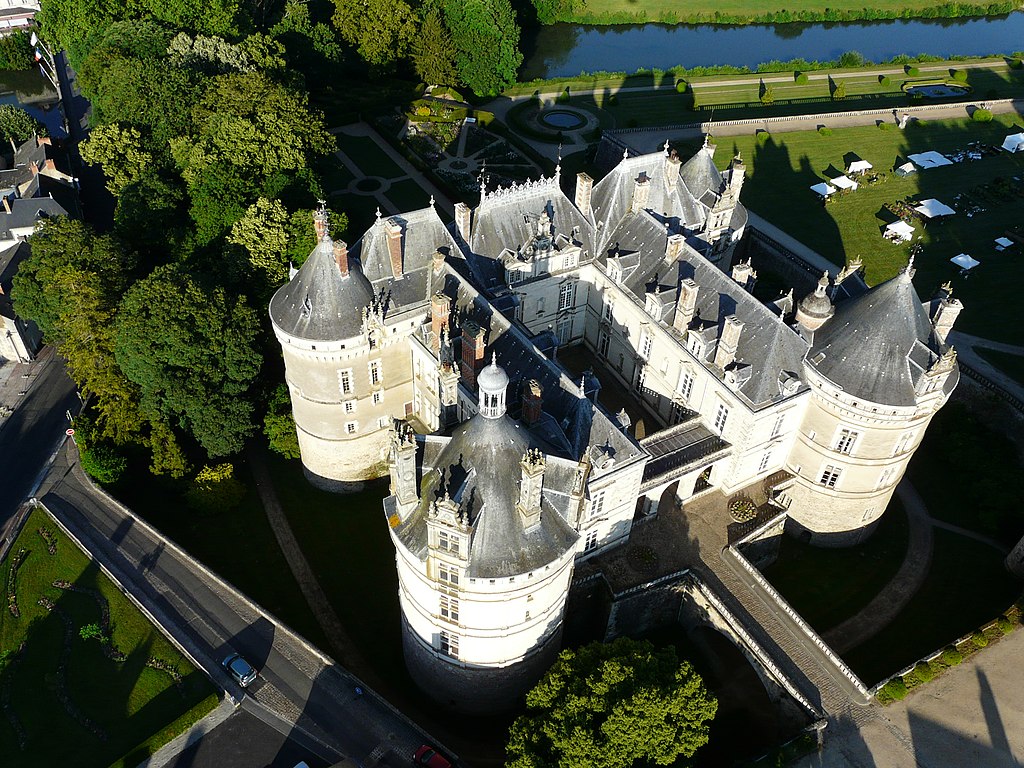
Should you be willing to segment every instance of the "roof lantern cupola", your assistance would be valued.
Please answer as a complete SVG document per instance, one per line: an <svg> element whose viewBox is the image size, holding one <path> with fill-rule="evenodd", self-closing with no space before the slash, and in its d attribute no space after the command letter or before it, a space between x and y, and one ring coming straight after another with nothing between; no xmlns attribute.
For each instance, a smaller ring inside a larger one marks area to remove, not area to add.
<svg viewBox="0 0 1024 768"><path fill-rule="evenodd" d="M797 307L796 319L803 327L811 331L815 331L834 315L835 309L827 294L830 280L827 270L819 280L814 292L806 296Z"/></svg>
<svg viewBox="0 0 1024 768"><path fill-rule="evenodd" d="M478 374L477 379L479 398L479 412L485 419L500 419L506 414L506 393L509 382L508 374L496 363L496 354L492 352L492 363L486 367Z"/></svg>

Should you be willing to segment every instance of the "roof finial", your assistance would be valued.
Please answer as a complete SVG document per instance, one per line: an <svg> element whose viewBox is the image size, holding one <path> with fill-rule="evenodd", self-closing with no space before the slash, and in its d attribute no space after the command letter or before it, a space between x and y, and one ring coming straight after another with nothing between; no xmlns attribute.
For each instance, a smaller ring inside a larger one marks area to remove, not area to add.
<svg viewBox="0 0 1024 768"><path fill-rule="evenodd" d="M435 205L435 199L432 193L429 200L429 204L432 209Z"/></svg>
<svg viewBox="0 0 1024 768"><path fill-rule="evenodd" d="M704 134L703 149L707 149L709 147L710 143L710 132Z"/></svg>
<svg viewBox="0 0 1024 768"><path fill-rule="evenodd" d="M628 159L629 155L629 151L628 147L624 147L623 154L623 160L624 160Z"/></svg>
<svg viewBox="0 0 1024 768"><path fill-rule="evenodd" d="M382 217L382 213L380 209L379 204L376 209L376 219L378 223L380 221Z"/></svg>
<svg viewBox="0 0 1024 768"><path fill-rule="evenodd" d="M492 366L493 366L497 367L496 356L496 351L492 350Z"/></svg>
<svg viewBox="0 0 1024 768"><path fill-rule="evenodd" d="M668 139L666 139L663 147L666 155L670 154L669 153L669 150L670 144Z"/></svg>

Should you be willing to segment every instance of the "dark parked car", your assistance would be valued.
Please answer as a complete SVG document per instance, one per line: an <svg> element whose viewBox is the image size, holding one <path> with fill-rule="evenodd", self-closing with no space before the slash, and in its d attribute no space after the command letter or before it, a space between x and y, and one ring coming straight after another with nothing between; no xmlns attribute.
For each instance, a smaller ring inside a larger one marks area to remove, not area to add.
<svg viewBox="0 0 1024 768"><path fill-rule="evenodd" d="M223 660L222 665L239 685L244 688L250 685L257 678L257 672L239 653L232 653Z"/></svg>

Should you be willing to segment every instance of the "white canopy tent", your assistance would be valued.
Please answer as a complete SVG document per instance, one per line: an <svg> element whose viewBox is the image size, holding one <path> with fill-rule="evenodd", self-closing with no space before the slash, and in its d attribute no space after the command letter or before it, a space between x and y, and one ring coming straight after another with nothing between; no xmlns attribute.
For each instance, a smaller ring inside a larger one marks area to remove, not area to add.
<svg viewBox="0 0 1024 768"><path fill-rule="evenodd" d="M1002 251L1012 246L1014 242L1008 238L1004 237L1000 237L995 239L996 249L998 251Z"/></svg>
<svg viewBox="0 0 1024 768"><path fill-rule="evenodd" d="M835 193L835 189L826 183L822 182L809 187L811 190L822 197L826 197Z"/></svg>
<svg viewBox="0 0 1024 768"><path fill-rule="evenodd" d="M908 159L920 168L924 169L945 166L954 164L950 160L938 152L932 151L921 153L908 155Z"/></svg>
<svg viewBox="0 0 1024 768"><path fill-rule="evenodd" d="M943 203L935 199L926 199L913 209L928 219L938 218L937 217L954 215L956 211Z"/></svg>
<svg viewBox="0 0 1024 768"><path fill-rule="evenodd" d="M916 172L917 170L912 162L907 162L897 167L895 171L898 176L907 176Z"/></svg>
<svg viewBox="0 0 1024 768"><path fill-rule="evenodd" d="M847 190L856 190L859 184L846 176L841 176L830 180L831 182L836 188Z"/></svg>
<svg viewBox="0 0 1024 768"><path fill-rule="evenodd" d="M903 221L898 221L888 225L885 230L884 237L896 243L906 242L912 238L915 228Z"/></svg>
<svg viewBox="0 0 1024 768"><path fill-rule="evenodd" d="M949 260L953 263L965 270L969 270L979 265L981 262L973 258L966 253L962 253Z"/></svg>
<svg viewBox="0 0 1024 768"><path fill-rule="evenodd" d="M1002 145L1002 149L1012 153L1020 152L1024 152L1024 132L1007 136Z"/></svg>
<svg viewBox="0 0 1024 768"><path fill-rule="evenodd" d="M858 160L851 162L847 170L847 174L863 173L873 168L872 164L865 160Z"/></svg>

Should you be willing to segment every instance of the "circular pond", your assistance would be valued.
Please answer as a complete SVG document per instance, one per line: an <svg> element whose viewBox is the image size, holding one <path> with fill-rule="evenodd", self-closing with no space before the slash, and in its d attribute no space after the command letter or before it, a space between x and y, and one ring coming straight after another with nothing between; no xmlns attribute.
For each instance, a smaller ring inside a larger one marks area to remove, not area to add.
<svg viewBox="0 0 1024 768"><path fill-rule="evenodd" d="M904 88L909 95L922 97L928 99L938 99L962 96L968 94L971 90L968 86L940 83L929 84L909 85Z"/></svg>
<svg viewBox="0 0 1024 768"><path fill-rule="evenodd" d="M383 183L381 179L376 177L367 177L357 180L354 187L361 192L374 192L379 190L383 187Z"/></svg>
<svg viewBox="0 0 1024 768"><path fill-rule="evenodd" d="M541 113L538 118L541 123L550 128L558 130L571 130L579 128L585 125L587 121L585 117L574 111L563 109L551 109Z"/></svg>

